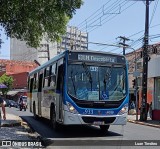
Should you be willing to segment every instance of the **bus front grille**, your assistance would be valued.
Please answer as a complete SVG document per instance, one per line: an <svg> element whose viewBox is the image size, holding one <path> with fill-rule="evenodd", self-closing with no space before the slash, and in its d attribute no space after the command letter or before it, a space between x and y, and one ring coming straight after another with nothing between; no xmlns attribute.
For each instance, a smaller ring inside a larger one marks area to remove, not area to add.
<svg viewBox="0 0 160 149"><path fill-rule="evenodd" d="M116 118L117 117L107 117L103 118L99 117L87 117L83 116L82 118L85 123L93 123L97 121L102 121L106 124L108 124L113 123Z"/></svg>

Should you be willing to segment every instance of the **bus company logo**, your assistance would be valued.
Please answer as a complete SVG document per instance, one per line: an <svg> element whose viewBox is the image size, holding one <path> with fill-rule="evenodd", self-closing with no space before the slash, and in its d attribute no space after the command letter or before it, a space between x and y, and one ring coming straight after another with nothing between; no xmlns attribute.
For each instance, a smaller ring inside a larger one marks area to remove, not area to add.
<svg viewBox="0 0 160 149"><path fill-rule="evenodd" d="M7 147L12 146L12 145L11 141L2 141L2 147Z"/></svg>
<svg viewBox="0 0 160 149"><path fill-rule="evenodd" d="M107 111L106 114L109 115L113 115L114 113L114 111Z"/></svg>

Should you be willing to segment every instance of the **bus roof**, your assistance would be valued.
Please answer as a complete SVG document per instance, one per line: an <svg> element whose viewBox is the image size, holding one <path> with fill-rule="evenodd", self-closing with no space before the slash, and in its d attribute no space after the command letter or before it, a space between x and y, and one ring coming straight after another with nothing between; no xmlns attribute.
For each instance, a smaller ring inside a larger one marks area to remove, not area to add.
<svg viewBox="0 0 160 149"><path fill-rule="evenodd" d="M114 56L121 56L125 58L123 55L114 53L107 52L101 51L86 50L67 50L58 55L54 57L45 63L31 71L30 73L29 71L29 76L32 75L42 69L49 65L51 65L49 64L58 60L63 57L64 57L64 55L68 52L79 53L77 52L86 53L103 54L108 54Z"/></svg>
<svg viewBox="0 0 160 149"><path fill-rule="evenodd" d="M31 71L30 73L29 71L29 75L32 75L40 70L44 68L51 63L56 61L65 55L66 51L64 51L64 52L54 57L45 63Z"/></svg>

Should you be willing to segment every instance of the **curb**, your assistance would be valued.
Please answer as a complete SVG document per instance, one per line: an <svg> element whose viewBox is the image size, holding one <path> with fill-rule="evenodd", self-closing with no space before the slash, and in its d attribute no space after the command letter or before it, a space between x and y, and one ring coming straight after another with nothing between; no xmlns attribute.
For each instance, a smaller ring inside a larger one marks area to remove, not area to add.
<svg viewBox="0 0 160 149"><path fill-rule="evenodd" d="M31 123L28 123L25 119L21 117L22 120L22 124L21 125L25 128L28 133L30 133L30 136L32 139L41 140L40 137L41 139L41 135L34 130L34 128L29 124Z"/></svg>
<svg viewBox="0 0 160 149"><path fill-rule="evenodd" d="M20 120L14 121L14 120L10 123L5 123L3 124L2 122L1 127L12 127L21 126L22 121Z"/></svg>
<svg viewBox="0 0 160 149"><path fill-rule="evenodd" d="M127 120L128 122L142 125L149 126L157 128L160 128L160 125L152 124L139 121L133 120Z"/></svg>
<svg viewBox="0 0 160 149"><path fill-rule="evenodd" d="M40 135L40 134L36 132L34 128L32 127L30 123L25 120L25 119L21 117L22 121L22 125L26 130L27 132L28 130L29 136L30 138L34 140L39 141L42 143L43 148L47 146L47 144L50 144L47 142L50 142L50 139L45 138Z"/></svg>

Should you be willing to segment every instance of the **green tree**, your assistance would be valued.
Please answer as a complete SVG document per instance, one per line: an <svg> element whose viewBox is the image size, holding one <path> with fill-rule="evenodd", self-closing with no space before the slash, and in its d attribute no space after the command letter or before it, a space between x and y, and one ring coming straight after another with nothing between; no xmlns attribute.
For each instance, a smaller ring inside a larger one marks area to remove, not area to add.
<svg viewBox="0 0 160 149"><path fill-rule="evenodd" d="M1 89L2 93L2 95L6 95L8 91L12 88L14 79L13 78L12 76L8 76L5 74L3 74L0 78L0 83L2 83L6 85L7 87L8 88L3 88Z"/></svg>
<svg viewBox="0 0 160 149"><path fill-rule="evenodd" d="M71 19L72 18L76 11L76 9L79 9L83 3L83 1L81 0L0 0L0 24L5 30L7 36L15 38L26 41L29 46L35 47L35 48L39 46L40 42L42 39L42 37L46 37L47 40L52 42L57 41L59 41L62 34L63 35L64 34L66 30L66 26L70 18Z"/></svg>

